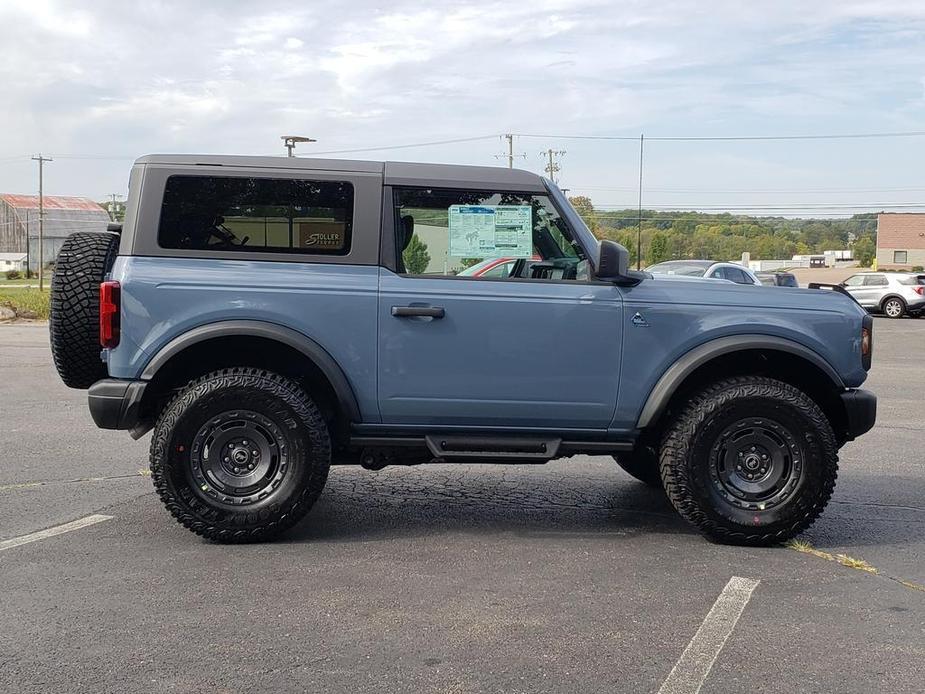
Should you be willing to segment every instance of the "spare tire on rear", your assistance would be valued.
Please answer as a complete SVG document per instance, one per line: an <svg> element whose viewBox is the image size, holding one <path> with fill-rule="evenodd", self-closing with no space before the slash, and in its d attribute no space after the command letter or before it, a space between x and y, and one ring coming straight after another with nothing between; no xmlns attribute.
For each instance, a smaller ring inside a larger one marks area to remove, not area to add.
<svg viewBox="0 0 925 694"><path fill-rule="evenodd" d="M59 375L67 386L79 389L89 388L95 382L107 376L106 365L101 361L99 335L99 285L110 270L118 253L120 235L112 233L80 232L71 235L66 239L57 257L51 285L50 310L50 339L53 358Z"/></svg>

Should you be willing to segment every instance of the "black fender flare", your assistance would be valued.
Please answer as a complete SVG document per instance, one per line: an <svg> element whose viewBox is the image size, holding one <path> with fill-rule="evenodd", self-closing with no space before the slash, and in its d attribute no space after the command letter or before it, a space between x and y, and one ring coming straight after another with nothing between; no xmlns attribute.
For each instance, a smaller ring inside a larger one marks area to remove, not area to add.
<svg viewBox="0 0 925 694"><path fill-rule="evenodd" d="M770 350L788 353L805 359L817 367L831 379L834 387L845 390L845 384L834 368L816 352L792 340L773 336L746 334L718 338L702 344L685 353L664 372L650 392L637 421L637 427L641 429L658 420L673 395L688 376L701 366L715 358L735 352L751 350Z"/></svg>
<svg viewBox="0 0 925 694"><path fill-rule="evenodd" d="M359 406L352 388L342 369L330 354L314 340L295 330L270 322L250 320L224 320L198 326L172 339L149 360L140 377L144 381L151 381L157 372L173 357L192 345L215 338L249 336L269 339L286 345L302 353L314 363L329 381L335 392L341 409L351 423L361 421Z"/></svg>

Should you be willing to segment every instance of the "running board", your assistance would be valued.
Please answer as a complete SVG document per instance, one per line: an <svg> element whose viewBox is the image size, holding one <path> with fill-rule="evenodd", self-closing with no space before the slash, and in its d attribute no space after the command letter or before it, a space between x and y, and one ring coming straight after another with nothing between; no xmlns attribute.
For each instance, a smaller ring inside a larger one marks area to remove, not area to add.
<svg viewBox="0 0 925 694"><path fill-rule="evenodd" d="M629 440L613 441L564 439L558 436L490 435L479 434L435 433L429 434L386 436L352 436L349 445L373 456L384 451L391 456L402 450L410 452L415 450L439 460L461 462L472 461L506 463L543 463L556 458L579 454L592 455L609 455L633 451L634 443Z"/></svg>
<svg viewBox="0 0 925 694"><path fill-rule="evenodd" d="M539 462L545 462L557 457L562 438L487 437L465 436L447 436L427 435L425 439L426 445L435 458L450 459L484 459L489 458L497 460L531 460Z"/></svg>

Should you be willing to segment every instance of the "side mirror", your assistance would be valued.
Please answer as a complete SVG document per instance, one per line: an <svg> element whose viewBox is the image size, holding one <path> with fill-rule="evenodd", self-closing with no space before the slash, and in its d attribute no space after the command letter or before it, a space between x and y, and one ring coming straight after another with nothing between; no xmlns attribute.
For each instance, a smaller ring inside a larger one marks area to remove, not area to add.
<svg viewBox="0 0 925 694"><path fill-rule="evenodd" d="M599 254L596 266L595 279L622 284L637 284L641 279L630 275L629 268L629 253L627 249L614 241L605 239L600 242Z"/></svg>

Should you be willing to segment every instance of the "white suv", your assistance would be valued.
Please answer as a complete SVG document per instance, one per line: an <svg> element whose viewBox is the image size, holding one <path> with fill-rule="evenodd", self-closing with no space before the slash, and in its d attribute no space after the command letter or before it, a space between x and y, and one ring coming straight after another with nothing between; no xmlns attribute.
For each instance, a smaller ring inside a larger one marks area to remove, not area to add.
<svg viewBox="0 0 925 694"><path fill-rule="evenodd" d="M840 284L866 309L880 311L890 318L900 318L904 315L915 317L921 317L925 311L925 274L904 273L868 272L853 275Z"/></svg>
<svg viewBox="0 0 925 694"><path fill-rule="evenodd" d="M668 275L694 277L699 277L728 280L738 284L755 285L761 285L760 281L751 270L738 264L726 262L719 262L708 260L673 260L659 263L646 268L646 272L658 275Z"/></svg>

